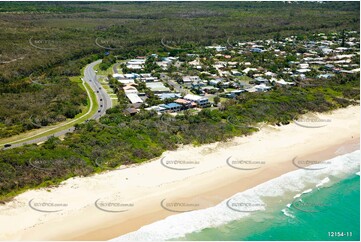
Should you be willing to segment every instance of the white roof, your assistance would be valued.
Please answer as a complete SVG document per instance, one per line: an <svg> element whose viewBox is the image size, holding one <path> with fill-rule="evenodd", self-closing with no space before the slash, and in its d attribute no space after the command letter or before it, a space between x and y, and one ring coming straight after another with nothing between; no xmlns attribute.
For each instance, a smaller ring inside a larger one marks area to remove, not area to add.
<svg viewBox="0 0 361 242"><path fill-rule="evenodd" d="M299 73L305 73L311 71L311 70L306 68L304 69L297 69L296 71Z"/></svg>
<svg viewBox="0 0 361 242"><path fill-rule="evenodd" d="M247 67L247 68L242 71L242 72L247 73L250 71L257 71L257 69L255 68L251 68Z"/></svg>
<svg viewBox="0 0 361 242"><path fill-rule="evenodd" d="M119 82L123 84L126 84L135 83L134 80L135 79L128 79L124 78L126 79L123 78L122 79L118 79L118 83Z"/></svg>
<svg viewBox="0 0 361 242"><path fill-rule="evenodd" d="M293 85L296 83L292 82L287 82L283 79L278 80L275 78L271 78L270 82L274 82L282 85Z"/></svg>
<svg viewBox="0 0 361 242"><path fill-rule="evenodd" d="M191 94L186 94L188 95L184 96L184 99L193 101L197 101L202 99L206 99L205 98L200 96Z"/></svg>
<svg viewBox="0 0 361 242"><path fill-rule="evenodd" d="M136 94L134 93L126 93L126 95L131 102L132 104L137 103L143 103L142 99Z"/></svg>
<svg viewBox="0 0 361 242"><path fill-rule="evenodd" d="M112 75L114 78L120 77L118 78L122 78L125 76L122 74L117 73Z"/></svg>

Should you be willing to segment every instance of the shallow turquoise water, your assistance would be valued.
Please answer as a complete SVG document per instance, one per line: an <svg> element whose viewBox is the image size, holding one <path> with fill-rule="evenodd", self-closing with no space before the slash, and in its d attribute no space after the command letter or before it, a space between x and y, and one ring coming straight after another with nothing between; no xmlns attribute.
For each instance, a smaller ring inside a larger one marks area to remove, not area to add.
<svg viewBox="0 0 361 242"><path fill-rule="evenodd" d="M288 202L293 202L289 209L286 205L285 201L276 201L268 200L268 203L273 203L272 212L268 208L266 211L258 212L247 218L232 222L217 228L208 228L198 232L189 234L181 239L184 240L350 240L359 241L360 237L360 175L352 175L344 179L336 182L328 187L323 187L301 196L302 202L298 199ZM335 236L332 232L344 232L344 235Z"/></svg>
<svg viewBox="0 0 361 242"><path fill-rule="evenodd" d="M154 241L177 240L192 240L196 241L209 240L278 241L286 240L295 241L320 240L324 241L333 240L348 240L359 241L360 237L360 149L353 152L335 157L322 164L322 169L319 169L319 165L311 166L306 169L299 169L285 174L242 192L236 194L213 207L189 212L175 214L157 222L144 226L138 230L111 240L114 241Z"/></svg>

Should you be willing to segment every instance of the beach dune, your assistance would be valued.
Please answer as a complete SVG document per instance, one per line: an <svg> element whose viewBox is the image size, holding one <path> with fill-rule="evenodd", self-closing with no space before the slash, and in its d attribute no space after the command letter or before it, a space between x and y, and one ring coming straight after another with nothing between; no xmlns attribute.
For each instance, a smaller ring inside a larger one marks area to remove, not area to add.
<svg viewBox="0 0 361 242"><path fill-rule="evenodd" d="M143 226L175 214L213 206L233 195L291 171L315 164L327 159L359 149L360 121L360 111L358 105L324 114L307 115L297 122L282 126L265 126L258 132L248 137L237 137L227 142L220 142L194 147L189 145L183 146L175 151L167 151L161 157L146 163L82 178L77 177L64 181L59 187L46 189L31 190L19 195L4 205L0 205L0 240L107 240L138 229Z"/></svg>

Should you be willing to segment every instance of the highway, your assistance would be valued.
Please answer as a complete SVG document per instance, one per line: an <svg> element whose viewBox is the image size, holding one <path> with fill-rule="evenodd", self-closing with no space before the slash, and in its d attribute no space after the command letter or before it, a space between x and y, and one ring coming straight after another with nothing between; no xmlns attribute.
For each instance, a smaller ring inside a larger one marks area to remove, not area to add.
<svg viewBox="0 0 361 242"><path fill-rule="evenodd" d="M99 105L97 112L90 118L93 119L98 120L101 116L105 115L107 109L111 108L112 104L110 97L104 88L103 89L97 78L94 69L93 69L95 65L99 64L103 60L98 60L91 63L85 67L84 72L84 77L82 80L87 83L95 94ZM75 130L74 126L57 132L39 137L38 138L39 134L34 135L36 138L29 140L30 137L24 138L25 142L19 142L22 140L17 140L7 143L12 145L4 149L19 147L28 144L32 144L41 142L45 142L49 137L53 136L58 137L66 134ZM70 121L61 126L55 125L53 129L58 129L71 123L82 117L78 118ZM87 91L88 96L90 101L90 109L86 115L91 111L94 104L91 100L92 100L89 92ZM49 130L43 132L48 134Z"/></svg>
<svg viewBox="0 0 361 242"><path fill-rule="evenodd" d="M94 66L102 62L99 60L94 62L93 62L87 66L86 67L84 71L84 79L90 86L95 93L99 104L99 108L97 112L92 117L92 119L98 119L105 114L107 109L111 108L112 104L109 94L106 91L101 85L98 80L96 74L94 70Z"/></svg>

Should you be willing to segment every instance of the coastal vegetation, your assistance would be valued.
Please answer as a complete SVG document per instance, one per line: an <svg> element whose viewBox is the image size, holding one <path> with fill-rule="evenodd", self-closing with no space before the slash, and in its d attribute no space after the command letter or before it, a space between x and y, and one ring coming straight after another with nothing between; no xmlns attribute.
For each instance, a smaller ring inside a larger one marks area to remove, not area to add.
<svg viewBox="0 0 361 242"><path fill-rule="evenodd" d="M359 2L316 3L302 2L296 3L276 2L268 3L246 2L212 3L185 3L181 2L164 4L156 2L112 3L69 3L49 2L7 3L3 2L0 7L0 26L2 30L0 41L0 138L12 136L37 127L29 124L29 119L42 117L49 121L45 125L52 124L77 114L84 103L84 96L77 94L81 91L79 87L70 83L67 77L80 75L80 69L92 60L105 58L100 68L105 71L115 60L115 55L120 59L127 59L154 53L165 55L170 51L171 55L182 53L182 50L169 50L162 45L160 41L174 42L178 45L189 49L212 44L224 44L228 41L275 37L279 38L286 35L296 34L302 36L311 31L336 31L344 29L359 29ZM56 111L49 103L64 99L67 96L68 103L58 103L59 107ZM20 117L18 111L27 109ZM56 85L40 85L39 83ZM64 85L68 88L58 88Z"/></svg>
<svg viewBox="0 0 361 242"><path fill-rule="evenodd" d="M353 74L334 78L327 82L320 81L312 87L278 87L273 92L259 93L249 93L234 100L229 100L223 103L220 110L205 109L196 114L187 112L175 117L166 114L159 116L154 112L144 110L134 116L124 115L121 105L108 110L108 114L101 118L100 122L90 121L76 126L76 131L66 136L64 142L55 137L50 139L40 146L32 145L1 151L0 156L0 195L2 199L8 198L27 188L57 184L64 179L74 176L84 176L92 173L116 168L120 165L125 165L142 162L160 156L164 150L173 150L180 144L189 144L198 145L218 141L225 141L235 136L248 135L258 130L257 123L263 122L275 125L285 125L305 112L325 112L359 103L359 74ZM122 92L117 92L121 103L126 101Z"/></svg>

